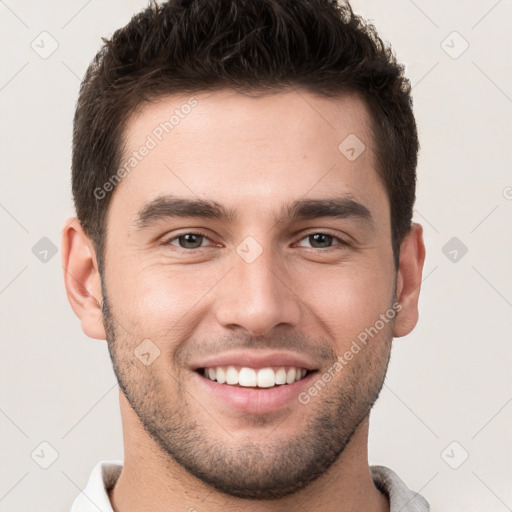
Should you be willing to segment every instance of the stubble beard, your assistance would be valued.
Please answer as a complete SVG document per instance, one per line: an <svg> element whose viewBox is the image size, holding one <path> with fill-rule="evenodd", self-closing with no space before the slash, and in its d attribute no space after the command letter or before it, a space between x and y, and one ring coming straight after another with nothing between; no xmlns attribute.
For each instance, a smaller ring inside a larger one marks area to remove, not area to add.
<svg viewBox="0 0 512 512"><path fill-rule="evenodd" d="M298 406L310 408L309 418L295 434L286 438L277 438L279 426L275 429L277 442L272 440L272 434L259 443L251 437L232 445L233 438L225 434L226 443L212 437L210 425L200 423L190 415L189 403L196 408L202 397L192 397L183 382L175 386L175 379L167 368L154 371L140 364L132 354L137 342L132 339L121 339L111 309L104 292L103 315L109 351L120 388L148 435L156 442L168 464L169 472L176 462L196 478L220 492L241 499L274 500L288 496L304 488L324 474L341 455L358 427L369 414L382 388L388 365L392 338L392 323L388 325L372 343L380 343L379 349L364 347L362 352L372 350L361 357L357 355L340 373L339 378L333 380L308 404Z"/></svg>

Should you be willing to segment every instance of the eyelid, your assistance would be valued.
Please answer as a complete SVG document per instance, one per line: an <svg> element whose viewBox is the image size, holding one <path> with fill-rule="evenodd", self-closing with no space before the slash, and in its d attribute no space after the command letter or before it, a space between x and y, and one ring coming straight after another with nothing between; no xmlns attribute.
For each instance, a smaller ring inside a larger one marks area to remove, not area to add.
<svg viewBox="0 0 512 512"><path fill-rule="evenodd" d="M183 232L174 233L171 237L167 237L162 241L162 245L171 245L180 251L191 252L206 248L210 246L202 246L197 248L187 249L170 243L184 235L190 234L199 235L213 243L213 245L219 245L203 230L199 228L193 228L191 229L181 231ZM327 235L338 241L340 246L347 246L350 244L339 236L328 229L316 228L318 229L313 229L301 234L301 236L297 243L302 241L312 235L317 234L322 234ZM322 249L311 247L311 249L326 252L332 249L336 249L337 246L327 247Z"/></svg>
<svg viewBox="0 0 512 512"><path fill-rule="evenodd" d="M184 230L182 232L174 233L170 237L166 237L161 241L162 245L173 245L176 249L189 252L193 252L193 251L206 248L208 246L202 246L197 248L191 249L187 249L171 244L172 241L177 239L185 235L190 234L202 236L204 238L217 245L208 234L203 230L199 228L194 228L190 229Z"/></svg>
<svg viewBox="0 0 512 512"><path fill-rule="evenodd" d="M330 236L334 239L338 241L342 246L348 246L349 244L347 241L328 229L316 228L318 229L313 229L303 234L299 240L299 242L312 235L317 234L322 234ZM332 246L324 249L312 248L310 249L314 249L326 252L330 249L336 249L336 246Z"/></svg>

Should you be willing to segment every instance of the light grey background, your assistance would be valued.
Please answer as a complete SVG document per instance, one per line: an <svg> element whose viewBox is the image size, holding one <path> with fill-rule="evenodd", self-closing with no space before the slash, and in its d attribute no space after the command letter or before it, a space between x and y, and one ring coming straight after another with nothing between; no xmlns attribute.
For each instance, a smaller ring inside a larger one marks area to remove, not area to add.
<svg viewBox="0 0 512 512"><path fill-rule="evenodd" d="M411 80L422 148L418 170L419 178L415 220L423 225L427 252L418 326L407 338L396 339L386 383L372 415L370 434L370 463L390 466L411 488L422 493L438 511L512 511L512 385L510 374L512 347L512 246L510 242L512 211L512 144L511 1L355 0L353 9L374 21L383 38L391 41ZM109 36L147 3L143 0L70 0L66 1L0 0L0 45L3 54L0 69L1 148L0 217L1 236L0 295L1 348L0 367L0 511L66 511L85 484L92 468L99 460L123 458L117 387L105 342L87 339L68 305L63 286L60 250L53 257L48 240L58 248L64 219L73 214L70 189L70 155L72 120L81 77L100 45L100 36ZM58 457L47 470L39 466L51 463L54 449ZM461 243L468 249L462 256Z"/></svg>

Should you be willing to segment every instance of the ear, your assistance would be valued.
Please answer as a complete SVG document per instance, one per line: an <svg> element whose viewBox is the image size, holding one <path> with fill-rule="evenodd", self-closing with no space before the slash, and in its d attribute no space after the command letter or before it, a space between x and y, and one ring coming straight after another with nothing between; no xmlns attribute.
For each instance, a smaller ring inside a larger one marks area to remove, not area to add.
<svg viewBox="0 0 512 512"><path fill-rule="evenodd" d="M64 280L68 299L73 310L80 320L82 329L87 336L97 339L106 340L106 335L101 310L102 295L101 290L101 282L94 245L90 239L83 230L77 218L71 218L67 222L62 235L62 263L64 271Z"/></svg>
<svg viewBox="0 0 512 512"><path fill-rule="evenodd" d="M418 302L422 276L422 272L426 253L423 238L423 227L419 224L413 223L409 233L401 244L400 253L400 261L397 275L396 298L401 307L395 321L393 332L393 337L401 337L410 333L418 322Z"/></svg>

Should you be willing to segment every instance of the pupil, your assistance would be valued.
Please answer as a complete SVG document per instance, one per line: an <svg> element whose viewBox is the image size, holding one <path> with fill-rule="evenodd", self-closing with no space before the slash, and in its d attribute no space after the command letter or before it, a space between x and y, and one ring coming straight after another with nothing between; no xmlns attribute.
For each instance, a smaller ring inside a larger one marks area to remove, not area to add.
<svg viewBox="0 0 512 512"><path fill-rule="evenodd" d="M181 241L184 241L184 244L180 244L182 247L187 248L197 248L201 246L201 241L202 235L198 235L194 234L190 234L182 235L180 238ZM199 239L199 244L198 242Z"/></svg>
<svg viewBox="0 0 512 512"><path fill-rule="evenodd" d="M321 233L317 233L319 234L310 235L310 239L311 237L313 239L315 243L325 244L327 243L329 247L332 240L332 236Z"/></svg>

